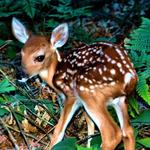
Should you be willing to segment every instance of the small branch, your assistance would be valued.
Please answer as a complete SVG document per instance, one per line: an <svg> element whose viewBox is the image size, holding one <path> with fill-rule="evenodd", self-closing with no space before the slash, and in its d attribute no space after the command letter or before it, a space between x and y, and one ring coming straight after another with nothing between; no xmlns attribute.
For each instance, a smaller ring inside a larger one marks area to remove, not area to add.
<svg viewBox="0 0 150 150"><path fill-rule="evenodd" d="M43 131L43 128L35 124L33 120L32 120L26 115L24 115L19 112L15 111L15 113L16 113L27 119L30 123L34 125L39 129L45 134L46 134L49 139L50 139L48 135L45 131L44 129Z"/></svg>
<svg viewBox="0 0 150 150"><path fill-rule="evenodd" d="M25 133L25 135L35 140L44 145L47 145L47 143L45 143L45 142L41 140L39 142L39 139L38 139L34 136L31 134ZM20 133L20 131L8 125L5 126L12 130L16 132Z"/></svg>
<svg viewBox="0 0 150 150"><path fill-rule="evenodd" d="M37 102L37 105L41 106L47 113L55 119L55 122L57 120L53 114L47 109L47 107L42 104L40 100L36 100L36 104ZM29 108L25 106L28 111L35 116L39 118L43 121L44 121L49 124L49 125L54 126L54 125L43 119L38 116L29 109ZM35 101L35 100L33 101L33 100L32 98L31 102L32 100L34 103ZM24 101L21 102L24 104Z"/></svg>
<svg viewBox="0 0 150 150"><path fill-rule="evenodd" d="M101 134L97 133L89 136L86 136L86 137L82 139L77 141L77 144L81 144L85 142L89 139L100 135Z"/></svg>
<svg viewBox="0 0 150 150"><path fill-rule="evenodd" d="M19 121L18 120L14 111L13 110L12 106L10 105L9 104L9 108L13 116L16 121L18 127L20 131L20 133L22 136L24 140L26 145L27 145L28 149L31 150L29 144L27 140L24 132L21 126Z"/></svg>
<svg viewBox="0 0 150 150"><path fill-rule="evenodd" d="M4 43L6 44L3 44L0 48L0 50L4 48L6 46L12 42L12 40L8 40Z"/></svg>
<svg viewBox="0 0 150 150"><path fill-rule="evenodd" d="M42 136L37 142L40 142L46 135L46 134ZM53 131L55 127L54 127L50 129L47 134L48 134Z"/></svg>
<svg viewBox="0 0 150 150"><path fill-rule="evenodd" d="M8 134L10 139L15 147L16 150L20 150L15 138L13 136L7 126L1 118L0 117L0 121L3 127L7 132Z"/></svg>

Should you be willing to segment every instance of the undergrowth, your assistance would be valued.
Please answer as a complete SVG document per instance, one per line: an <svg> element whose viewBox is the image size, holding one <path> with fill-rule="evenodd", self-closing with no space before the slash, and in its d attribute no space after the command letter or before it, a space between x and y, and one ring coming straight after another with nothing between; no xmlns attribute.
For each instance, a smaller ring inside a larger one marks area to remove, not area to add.
<svg viewBox="0 0 150 150"><path fill-rule="evenodd" d="M70 30L70 38L67 45L63 48L68 51L73 45L73 41L81 41L85 43L91 43L105 40L115 42L117 37L110 38L114 33L108 34L110 30L102 34L100 29L100 33L97 37L95 34L98 30L95 24L95 20L91 23L93 7L89 1L85 1L86 5L81 2L76 6L73 0L24 0L20 1L8 0L4 0L0 2L0 48L2 56L0 56L1 61L0 62L0 123L4 130L7 134L16 149L20 148L14 137L12 131L22 135L23 140L28 149L34 149L34 146L30 145L27 138L31 138L40 143L43 147L39 147L39 149L45 148L48 144L43 137L40 141L35 135L26 133L22 128L22 124L32 124L29 127L25 126L24 128L32 131L35 130L34 126L41 132L46 135L46 139L50 139L49 135L47 131L44 127L48 125L52 130L55 125L59 117L60 109L51 101L46 100L41 97L32 97L32 94L37 96L39 93L30 87L20 87L16 84L16 80L12 75L7 75L8 71L14 70L18 73L15 69L17 65L13 61L17 56L20 51L22 44L16 41L13 36L11 30L11 20L13 15L25 23L23 24L29 23L28 29L34 31L34 33L50 35L50 31L55 27L62 22L68 22ZM129 37L124 40L125 46L135 66L139 79L136 89L136 91L132 96L129 102L129 110L131 118L131 123L134 128L136 141L136 149L146 148L150 148L149 128L150 122L150 112L148 108L150 107L150 29L150 20L147 18L142 18L142 22L140 26L133 30ZM54 150L76 150L74 149L83 150L97 150L101 142L99 135L94 135L92 138L92 144L90 149L83 147L87 139L80 140L75 138L67 138L55 146ZM50 119L42 118L45 114L44 109L50 117ZM16 131L12 126L14 121L17 127ZM3 118L9 117L8 122L4 122ZM1 57L5 55L7 62L4 61ZM107 18L111 18L110 14L104 14ZM123 22L121 18L116 18L113 20L121 20L120 24ZM122 145L121 143L117 149L122 150ZM38 110L42 110L42 114L38 114ZM88 22L91 25L84 25ZM104 27L108 23L103 23ZM130 10L137 8L135 6ZM35 123L38 120L39 125ZM129 16L130 12L125 18ZM10 125L6 123L9 122ZM34 109L38 107L38 109Z"/></svg>
<svg viewBox="0 0 150 150"><path fill-rule="evenodd" d="M129 38L126 38L124 42L125 42L125 46L128 50L133 62L138 74L139 80L137 85L136 90L140 97L150 106L150 29L150 19L146 18L145 19L143 16L141 25L136 29L135 28L129 36Z"/></svg>

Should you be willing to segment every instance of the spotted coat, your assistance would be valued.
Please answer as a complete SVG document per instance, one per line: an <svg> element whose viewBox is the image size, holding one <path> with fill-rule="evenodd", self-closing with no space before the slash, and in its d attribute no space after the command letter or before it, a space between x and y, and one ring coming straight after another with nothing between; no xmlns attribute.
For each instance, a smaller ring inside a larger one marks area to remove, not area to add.
<svg viewBox="0 0 150 150"><path fill-rule="evenodd" d="M97 89L102 89L106 87L110 87L111 88L117 84L121 84L125 88L123 89L128 88L124 91L128 91L129 94L131 90L132 92L132 87L127 86L129 81L127 81L132 79L130 78L136 78L136 73L133 67L133 65L128 56L126 51L120 46L110 43L102 42L100 42L89 45L85 45L79 48L71 50L66 54L63 57L62 61L58 64L57 68L57 72L55 73L54 80L54 85L65 93L68 91L72 91L77 88L79 92L87 91L92 92ZM125 94L124 92L121 94Z"/></svg>

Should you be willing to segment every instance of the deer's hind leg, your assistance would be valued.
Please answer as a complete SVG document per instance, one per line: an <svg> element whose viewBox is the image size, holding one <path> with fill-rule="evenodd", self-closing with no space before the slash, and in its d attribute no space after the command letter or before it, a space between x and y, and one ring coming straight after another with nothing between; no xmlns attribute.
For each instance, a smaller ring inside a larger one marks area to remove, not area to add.
<svg viewBox="0 0 150 150"><path fill-rule="evenodd" d="M112 105L116 111L120 124L120 125L122 132L123 137L124 149L127 150L135 150L135 142L133 130L129 122L129 118L128 113L127 105L125 101L126 97L124 96L120 97L119 97L115 99L114 100L113 105Z"/></svg>
<svg viewBox="0 0 150 150"><path fill-rule="evenodd" d="M82 102L85 109L88 114L95 123L99 129L101 133L102 141L102 150L114 150L116 147L120 142L122 138L122 134L120 129L116 123L114 122L109 113L107 110L106 101L107 101L103 95L95 95L88 92L82 92L81 94L80 92L80 96L81 102Z"/></svg>

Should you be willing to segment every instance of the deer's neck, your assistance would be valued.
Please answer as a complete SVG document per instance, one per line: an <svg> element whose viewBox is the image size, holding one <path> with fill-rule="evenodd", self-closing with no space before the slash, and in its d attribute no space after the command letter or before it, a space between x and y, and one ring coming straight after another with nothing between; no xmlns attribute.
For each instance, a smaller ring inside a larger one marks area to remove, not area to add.
<svg viewBox="0 0 150 150"><path fill-rule="evenodd" d="M57 66L59 62L58 61L56 53L55 52L51 58L50 63L48 68L46 68L39 73L41 74L39 74L43 80L45 80L46 83L48 83L48 85L52 88L58 93L59 93L59 90L54 86L53 82L53 78L57 69Z"/></svg>

